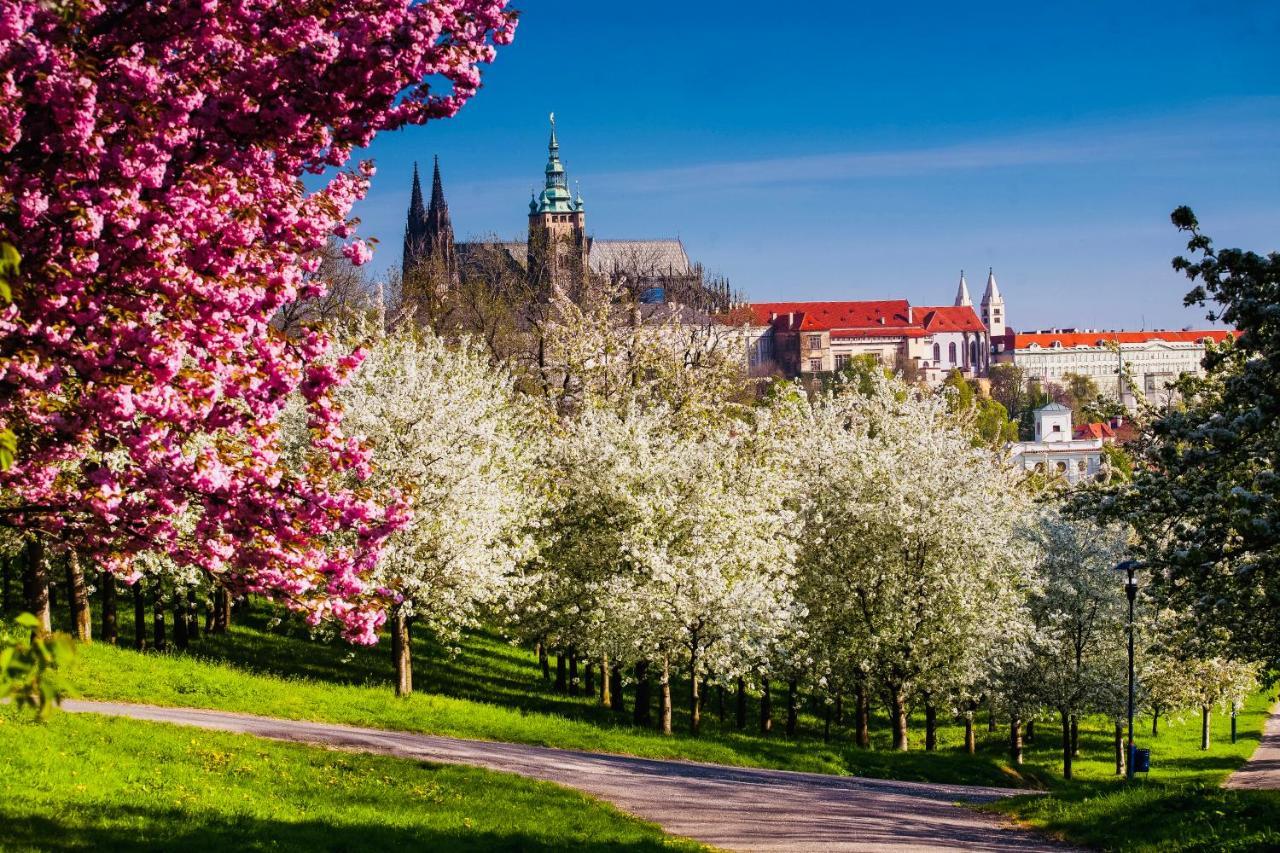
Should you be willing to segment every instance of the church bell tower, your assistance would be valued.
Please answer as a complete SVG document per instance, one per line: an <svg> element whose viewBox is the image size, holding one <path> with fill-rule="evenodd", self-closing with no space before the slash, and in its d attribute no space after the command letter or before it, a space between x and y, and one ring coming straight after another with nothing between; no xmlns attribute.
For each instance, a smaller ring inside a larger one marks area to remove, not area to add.
<svg viewBox="0 0 1280 853"><path fill-rule="evenodd" d="M575 199L568 189L566 172L560 160L554 113L550 117L551 127L548 162L545 168L545 182L543 190L531 199L529 209L528 269L531 280L552 288L572 290L586 282L588 270L589 239L586 235L584 204L580 192Z"/></svg>

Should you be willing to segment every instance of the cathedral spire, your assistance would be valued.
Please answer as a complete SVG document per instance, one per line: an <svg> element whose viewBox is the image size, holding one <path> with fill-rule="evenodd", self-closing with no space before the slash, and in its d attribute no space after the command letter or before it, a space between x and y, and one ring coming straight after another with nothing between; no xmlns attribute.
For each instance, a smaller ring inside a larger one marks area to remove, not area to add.
<svg viewBox="0 0 1280 853"><path fill-rule="evenodd" d="M972 302L963 270L962 269L954 305L962 307L965 306L972 306Z"/></svg>
<svg viewBox="0 0 1280 853"><path fill-rule="evenodd" d="M434 157L433 180L431 199L430 206L433 212L439 209L443 209L447 217L447 202L445 201L440 172L438 155ZM415 182L416 180L416 166L415 168Z"/></svg>
<svg viewBox="0 0 1280 853"><path fill-rule="evenodd" d="M407 277L416 268L428 261L433 261L430 275L439 277L443 285L457 281L457 270L454 237L446 199L444 195L438 157L434 157L432 188L429 207L424 205L419 172L415 162L410 204L406 226L402 272Z"/></svg>
<svg viewBox="0 0 1280 853"><path fill-rule="evenodd" d="M410 202L407 213L402 263L402 272L406 275L422 258L426 239L427 223L427 212L424 203L417 163L414 163Z"/></svg>
<svg viewBox="0 0 1280 853"><path fill-rule="evenodd" d="M568 187L567 175L559 157L559 146L555 122L555 113L550 113L551 132L548 147L549 156L545 170L545 180L544 189L538 198L536 213L570 213L576 210Z"/></svg>

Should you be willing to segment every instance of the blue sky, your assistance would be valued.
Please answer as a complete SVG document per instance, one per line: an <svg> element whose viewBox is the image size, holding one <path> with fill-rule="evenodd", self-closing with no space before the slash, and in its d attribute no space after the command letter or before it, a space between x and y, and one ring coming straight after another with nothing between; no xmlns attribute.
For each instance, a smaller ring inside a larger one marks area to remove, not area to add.
<svg viewBox="0 0 1280 853"><path fill-rule="evenodd" d="M542 179L549 110L556 111L565 165L586 199L588 230L604 238L681 237L692 256L757 300L909 298L914 304L949 304L962 268L977 298L989 267L995 267L1014 327L1153 328L1203 324L1203 311L1180 306L1187 284L1168 265L1184 244L1167 217L1177 204L1190 204L1218 244L1280 250L1280 3L1260 2L893 4L524 0L518 37L487 71L485 87L457 118L378 137L369 152L379 166L371 194L358 208L363 234L379 238L375 271L398 264L412 165L438 153L457 236L523 233L530 187Z"/></svg>

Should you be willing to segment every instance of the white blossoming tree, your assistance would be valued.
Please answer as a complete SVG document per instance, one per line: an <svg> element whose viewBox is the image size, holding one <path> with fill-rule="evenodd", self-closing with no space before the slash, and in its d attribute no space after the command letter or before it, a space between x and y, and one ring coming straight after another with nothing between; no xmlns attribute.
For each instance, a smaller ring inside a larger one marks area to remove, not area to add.
<svg viewBox="0 0 1280 853"><path fill-rule="evenodd" d="M377 568L377 581L403 597L392 613L392 637L398 695L411 692L410 622L417 623L447 641L475 620L482 606L499 598L515 568L533 552L529 525L539 511L541 489L535 476L535 418L527 400L514 393L510 376L494 366L481 348L465 338L453 346L431 333L403 324L373 343L366 359L340 395L349 429L369 442L374 454L372 489L398 488L409 499L412 521L392 538Z"/></svg>
<svg viewBox="0 0 1280 853"><path fill-rule="evenodd" d="M1023 547L1017 526L1027 506L1008 467L989 451L977 448L948 411L947 401L873 372L854 387L842 387L815 400L797 424L795 456L807 489L805 541L800 560L801 587L817 633L841 644L828 652L827 659L851 661L877 685L891 713L894 749L908 749L908 705L925 690L958 689L980 679L988 653L1022 603L1024 586Z"/></svg>

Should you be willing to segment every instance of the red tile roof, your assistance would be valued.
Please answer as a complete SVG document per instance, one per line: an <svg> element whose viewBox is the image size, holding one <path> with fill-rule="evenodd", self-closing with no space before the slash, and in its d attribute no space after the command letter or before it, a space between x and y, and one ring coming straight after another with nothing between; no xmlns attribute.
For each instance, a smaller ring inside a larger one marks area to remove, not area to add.
<svg viewBox="0 0 1280 853"><path fill-rule="evenodd" d="M1166 331L1110 331L1013 334L1012 348L1025 349L1034 344L1042 348L1051 348L1055 342L1066 348L1079 346L1096 347L1109 342L1124 344L1158 341L1173 343L1197 343L1207 338L1219 343L1229 336L1238 335L1234 330L1212 330Z"/></svg>
<svg viewBox="0 0 1280 853"><path fill-rule="evenodd" d="M928 333L951 332L985 332L986 328L971 306L943 306L941 307L920 307L915 309L918 315L924 315L923 326Z"/></svg>
<svg viewBox="0 0 1280 853"><path fill-rule="evenodd" d="M1115 439L1115 431L1109 424L1100 422L1081 424L1075 428L1073 437L1076 439Z"/></svg>
<svg viewBox="0 0 1280 853"><path fill-rule="evenodd" d="M836 338L863 337L922 337L936 332L961 331L981 332L985 328L971 307L911 307L907 300L881 300L877 301L797 302L754 303L750 307L755 325L772 325L780 331L826 331Z"/></svg>

